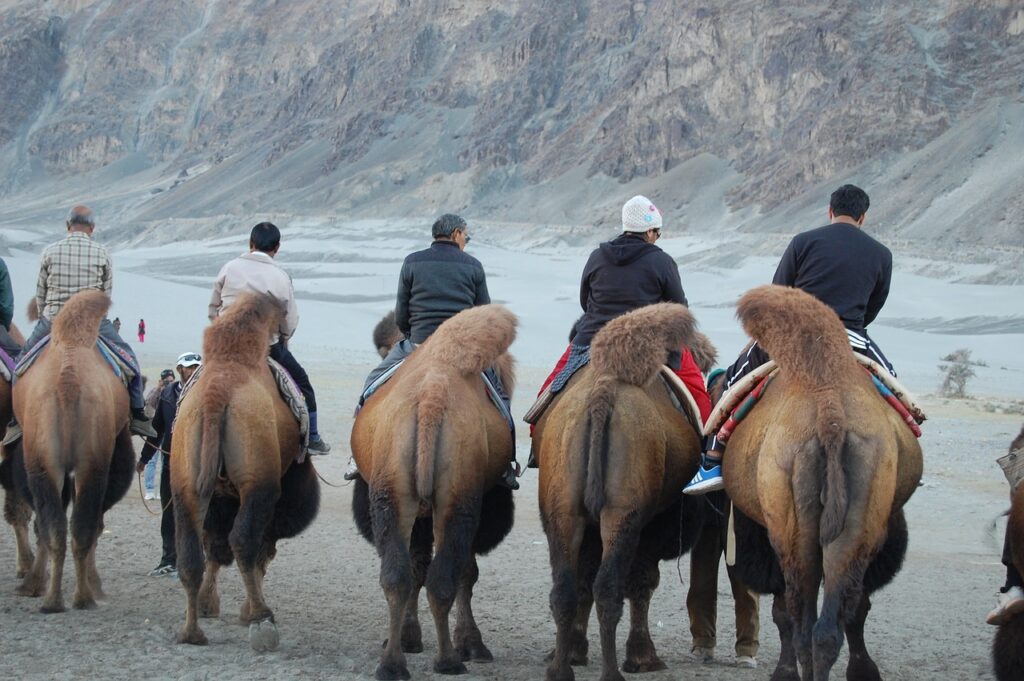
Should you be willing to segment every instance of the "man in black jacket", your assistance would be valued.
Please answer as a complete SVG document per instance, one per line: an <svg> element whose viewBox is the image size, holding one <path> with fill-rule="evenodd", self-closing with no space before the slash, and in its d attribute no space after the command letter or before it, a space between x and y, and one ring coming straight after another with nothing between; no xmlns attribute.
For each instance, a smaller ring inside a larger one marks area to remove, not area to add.
<svg viewBox="0 0 1024 681"><path fill-rule="evenodd" d="M389 369L412 353L417 345L424 342L444 321L469 308L491 303L482 264L475 258L464 252L470 238L466 221L457 215L445 213L431 227L433 242L429 248L412 253L406 257L401 269L395 309L395 321L404 337L369 375L364 386L364 392ZM510 402L496 372L489 370L485 372L510 411ZM519 487L512 464L502 479L503 484L515 490ZM344 478L351 480L359 475L354 459L350 459L349 468Z"/></svg>
<svg viewBox="0 0 1024 681"><path fill-rule="evenodd" d="M828 212L830 224L796 235L783 253L772 283L804 290L833 308L846 328L851 348L880 363L895 377L894 368L868 335L866 328L878 315L888 297L892 270L892 255L889 249L862 230L870 203L867 193L853 185L843 185L831 194ZM711 438L702 466L683 492L690 494L701 494L723 488L720 463L725 447L717 438ZM768 355L757 343L753 343L725 373L726 388L768 361Z"/></svg>
<svg viewBox="0 0 1024 681"><path fill-rule="evenodd" d="M201 364L201 356L192 352L179 355L176 367L180 380L165 386L161 392L153 420L153 426L157 433L157 438L148 438L141 453L136 469L140 474L152 457L159 451L163 453L160 480L160 497L163 508L161 520L162 556L157 567L150 571L149 576L177 575L176 562L175 529L173 515L173 506L170 485L170 462L169 458L172 440L172 428L176 414L177 405L182 389Z"/></svg>

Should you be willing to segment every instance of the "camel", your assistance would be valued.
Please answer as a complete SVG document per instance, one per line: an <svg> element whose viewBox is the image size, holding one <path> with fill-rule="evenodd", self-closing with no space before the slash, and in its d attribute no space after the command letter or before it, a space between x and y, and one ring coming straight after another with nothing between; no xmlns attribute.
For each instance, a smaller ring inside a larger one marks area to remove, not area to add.
<svg viewBox="0 0 1024 681"><path fill-rule="evenodd" d="M245 295L236 300L204 333L202 373L194 380L179 405L171 448L171 485L175 516L178 573L186 594L185 622L177 642L204 646L208 640L198 624L198 616L218 617L220 605L216 579L220 567L236 560L245 585L246 597L239 616L242 623L249 625L250 645L258 652L274 650L280 642L274 616L263 595L263 581L269 564L276 553L276 540L297 535L311 523L319 509L319 487L311 460L295 461L300 449L299 425L280 393L267 361L272 330L278 328L281 312L278 302L268 295Z"/></svg>
<svg viewBox="0 0 1024 681"><path fill-rule="evenodd" d="M676 407L657 374L671 350L698 344L692 316L683 305L663 303L637 309L609 322L595 337L590 349L591 363L577 372L542 415L533 434L540 467L539 499L542 521L548 540L553 583L550 599L558 634L546 675L547 681L573 681L572 664L586 664L588 645L586 631L592 605L597 604L602 654L602 681L621 681L615 640L625 596L631 600L631 625L623 671L646 672L665 668L650 636L648 621L649 602L659 582L658 560L672 559L689 550L699 528L698 502L679 493L698 467L701 444L699 432Z"/></svg>
<svg viewBox="0 0 1024 681"><path fill-rule="evenodd" d="M18 379L13 390L13 407L23 427L23 437L14 454L15 483L36 514L37 550L34 562L18 591L22 595L39 596L46 587L41 609L46 614L65 610L61 586L68 533L67 504L74 499L70 525L76 573L76 590L71 604L77 609L92 609L103 594L95 563L96 542L103 529L103 514L125 495L131 481L135 458L129 427L128 393L96 347L99 326L110 306L110 299L100 291L88 290L72 295L53 321L50 344L42 352L31 369ZM46 562L50 562L50 578L46 584Z"/></svg>
<svg viewBox="0 0 1024 681"><path fill-rule="evenodd" d="M28 524L32 517L32 508L14 485L12 463L7 463L11 455L5 450L0 453L0 482L5 490L4 513L5 520L11 525L15 533L16 547L17 577L22 578L29 572L34 559L28 532ZM12 388L10 383L0 380L0 440L5 436L7 425L13 415ZM9 332L11 339L20 346L24 346L26 340L16 325L12 323Z"/></svg>
<svg viewBox="0 0 1024 681"><path fill-rule="evenodd" d="M1019 615L998 628L993 645L994 671L997 681L1018 681L1024 677L1024 616ZM1024 484L1018 484L1012 495L1011 509L1009 515L1007 534L1012 561L1017 570L1024 575ZM1014 440L1010 447L1010 452L1024 448L1024 427Z"/></svg>
<svg viewBox="0 0 1024 681"><path fill-rule="evenodd" d="M448 320L409 356L391 379L368 398L356 418L351 435L351 450L364 479L358 480L353 500L353 514L363 535L374 544L381 558L380 584L385 593L389 611L389 633L376 674L377 679L408 679L409 675L405 654L423 650L418 615L418 595L425 584L439 640L433 669L438 673L455 674L466 672L465 660L492 661L474 619L471 606L472 591L479 575L476 557L492 550L511 530L514 512L511 490L497 485L513 453L515 444L508 424L488 398L480 372L494 365L509 395L513 387L512 359L506 352L515 337L516 318L502 306L488 305L464 310ZM458 609L453 641L448 623L453 603Z"/></svg>
<svg viewBox="0 0 1024 681"><path fill-rule="evenodd" d="M764 347L779 366L779 372L757 405L733 432L723 464L725 487L734 504L738 575L755 591L774 594L773 617L779 630L783 648L772 681L827 681L843 642L844 628L851 644L847 680L879 680L881 676L864 645L864 623L871 606L869 594L889 582L900 569L907 546L907 527L902 508L918 485L923 469L922 451L912 432L880 395L851 353L844 327L832 309L799 289L770 285L752 289L739 301L737 314L749 335ZM824 584L821 612L817 609L819 587Z"/></svg>

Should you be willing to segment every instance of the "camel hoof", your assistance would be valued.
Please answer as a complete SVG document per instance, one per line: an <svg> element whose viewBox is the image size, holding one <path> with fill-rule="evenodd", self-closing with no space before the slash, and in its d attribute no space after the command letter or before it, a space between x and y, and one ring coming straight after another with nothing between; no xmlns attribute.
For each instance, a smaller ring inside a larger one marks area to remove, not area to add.
<svg viewBox="0 0 1024 681"><path fill-rule="evenodd" d="M176 638L177 643L202 646L208 645L208 640L202 630L197 627L193 630L186 629L181 631Z"/></svg>
<svg viewBox="0 0 1024 681"><path fill-rule="evenodd" d="M578 648L574 647L569 654L569 662L571 666L586 666L589 664L588 657L588 646L584 645ZM555 657L555 651L551 650L544 658L545 663L549 664L553 662Z"/></svg>
<svg viewBox="0 0 1024 681"><path fill-rule="evenodd" d="M492 654L487 647L478 637L474 640L464 640L456 644L456 649L462 661L492 662L494 658Z"/></svg>
<svg viewBox="0 0 1024 681"><path fill-rule="evenodd" d="M449 675L456 675L466 673L468 670L464 663L459 659L437 659L434 663L434 669L435 673Z"/></svg>
<svg viewBox="0 0 1024 681"><path fill-rule="evenodd" d="M557 670L550 667L546 670L545 681L575 681L575 674L570 665L561 671Z"/></svg>
<svg viewBox="0 0 1024 681"><path fill-rule="evenodd" d="M779 665L775 670L770 678L770 681L801 681L800 677L795 667L783 666Z"/></svg>
<svg viewBox="0 0 1024 681"><path fill-rule="evenodd" d="M408 668L403 664L386 664L382 662L377 668L374 677L380 681L403 681L411 678Z"/></svg>
<svg viewBox="0 0 1024 681"><path fill-rule="evenodd" d="M423 652L424 648L422 640L422 631L418 624L408 625L403 627L401 638L401 646L403 653L417 654Z"/></svg>
<svg viewBox="0 0 1024 681"><path fill-rule="evenodd" d="M74 609L81 610L95 610L98 606L94 598L89 598L76 596L73 600L72 605Z"/></svg>
<svg viewBox="0 0 1024 681"><path fill-rule="evenodd" d="M267 652L276 650L279 644L279 635L276 626L272 620L267 619L260 622L254 622L249 625L249 637L252 648L257 652Z"/></svg>
<svg viewBox="0 0 1024 681"><path fill-rule="evenodd" d="M37 586L23 584L16 588L16 595L27 597L40 597L44 591Z"/></svg>
<svg viewBox="0 0 1024 681"><path fill-rule="evenodd" d="M40 612L44 614L52 614L65 612L65 606L61 603L57 603L55 604L45 604L40 607Z"/></svg>
<svg viewBox="0 0 1024 681"><path fill-rule="evenodd" d="M603 672L600 678L600 681L625 681L625 679L621 673L616 669Z"/></svg>

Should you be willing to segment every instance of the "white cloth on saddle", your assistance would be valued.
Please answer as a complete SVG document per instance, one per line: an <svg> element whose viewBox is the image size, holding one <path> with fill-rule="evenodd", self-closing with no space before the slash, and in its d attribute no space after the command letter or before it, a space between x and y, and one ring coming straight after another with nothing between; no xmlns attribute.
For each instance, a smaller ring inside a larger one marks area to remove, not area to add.
<svg viewBox="0 0 1024 681"><path fill-rule="evenodd" d="M704 436L710 436L716 434L732 412L763 378L779 370L775 360L770 360L746 375L725 392L714 408L704 428ZM854 351L853 355L860 365L865 367L887 387L896 396L918 423L922 423L927 418L910 392L881 364Z"/></svg>

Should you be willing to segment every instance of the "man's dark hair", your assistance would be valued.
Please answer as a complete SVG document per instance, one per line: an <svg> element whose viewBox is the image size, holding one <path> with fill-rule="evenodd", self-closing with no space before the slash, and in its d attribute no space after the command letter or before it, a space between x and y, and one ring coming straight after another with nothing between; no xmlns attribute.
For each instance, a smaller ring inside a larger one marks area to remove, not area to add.
<svg viewBox="0 0 1024 681"><path fill-rule="evenodd" d="M454 231L466 228L466 221L458 215L452 214L444 214L432 225L432 236L435 238L450 238Z"/></svg>
<svg viewBox="0 0 1024 681"><path fill-rule="evenodd" d="M261 222L253 227L250 236L250 240L254 248L259 251L267 253L277 248L280 243L280 231L275 225L269 222Z"/></svg>
<svg viewBox="0 0 1024 681"><path fill-rule="evenodd" d="M865 191L854 185L848 184L840 187L833 192L830 198L830 207L834 216L847 216L859 221L869 208L869 198Z"/></svg>

